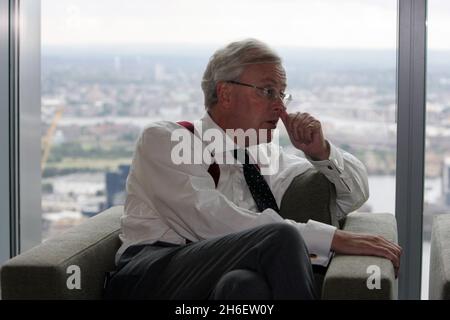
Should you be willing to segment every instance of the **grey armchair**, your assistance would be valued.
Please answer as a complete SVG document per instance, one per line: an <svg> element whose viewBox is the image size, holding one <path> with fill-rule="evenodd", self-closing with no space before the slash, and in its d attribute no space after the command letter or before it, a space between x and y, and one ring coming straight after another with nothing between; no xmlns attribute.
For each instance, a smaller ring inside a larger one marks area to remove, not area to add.
<svg viewBox="0 0 450 320"><path fill-rule="evenodd" d="M429 300L450 300L450 214L436 215L433 220L431 241L430 262L429 285Z"/></svg>
<svg viewBox="0 0 450 320"><path fill-rule="evenodd" d="M106 272L114 269L114 256L119 247L120 220L123 210L123 206L117 206L98 214L87 221L63 234L47 241L7 261L1 268L1 288L2 299L101 299L104 281ZM345 219L339 220L329 203L334 201L334 187L322 174L312 169L295 178L286 192L281 204L280 213L283 217L302 222L312 219L342 227L346 230L382 235L391 241L397 241L396 219L390 214L352 213ZM375 257L336 255L332 260L325 275L316 273L317 284L323 299L395 299L397 295L397 284L391 262L382 258ZM376 266L380 269L381 285L380 289L368 289L367 280L370 275L367 271L369 266ZM76 266L80 276L79 288L69 285L74 272L71 266Z"/></svg>

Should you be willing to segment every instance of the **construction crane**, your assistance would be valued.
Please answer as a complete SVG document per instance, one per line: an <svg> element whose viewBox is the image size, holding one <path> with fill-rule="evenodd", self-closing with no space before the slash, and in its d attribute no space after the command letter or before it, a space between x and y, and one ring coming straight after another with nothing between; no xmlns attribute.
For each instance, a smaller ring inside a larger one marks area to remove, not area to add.
<svg viewBox="0 0 450 320"><path fill-rule="evenodd" d="M43 151L41 161L41 172L44 172L45 167L49 156L52 144L52 140L58 123L62 115L64 109L62 105L56 109L56 110L55 114L52 120L51 124L46 133L45 137L43 138L42 145Z"/></svg>

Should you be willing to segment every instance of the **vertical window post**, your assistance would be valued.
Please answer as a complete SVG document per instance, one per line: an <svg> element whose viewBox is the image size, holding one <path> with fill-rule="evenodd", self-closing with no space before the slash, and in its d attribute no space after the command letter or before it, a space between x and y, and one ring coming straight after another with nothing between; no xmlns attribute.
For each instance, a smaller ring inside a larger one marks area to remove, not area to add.
<svg viewBox="0 0 450 320"><path fill-rule="evenodd" d="M3 149L0 153L0 264L11 257L36 245L41 242L41 203L40 158L40 18L40 0L0 0L0 71L0 128L0 145Z"/></svg>
<svg viewBox="0 0 450 320"><path fill-rule="evenodd" d="M426 0L398 0L398 45L397 78L397 151L396 204L396 215L399 231L399 242L403 249L401 265L399 276L399 299L420 299L421 280L422 238L422 226L424 179L425 114L426 23Z"/></svg>
<svg viewBox="0 0 450 320"><path fill-rule="evenodd" d="M10 13L9 0L0 0L0 70L3 70L0 73L0 146L4 149L0 153L0 264L5 261L10 257L10 246L11 242L10 223L10 175L9 177L10 169L10 137L9 120L10 116L9 71L9 63L10 41L9 37L11 24Z"/></svg>
<svg viewBox="0 0 450 320"><path fill-rule="evenodd" d="M20 243L19 252L25 251L35 246L41 242L42 236L41 183L40 163L41 159L41 86L40 82L41 76L41 22L40 18L41 12L41 0L17 0L20 5L18 17L20 24L18 50L18 78L19 87L18 94L18 108L19 112L17 116L18 126L18 188L20 215Z"/></svg>

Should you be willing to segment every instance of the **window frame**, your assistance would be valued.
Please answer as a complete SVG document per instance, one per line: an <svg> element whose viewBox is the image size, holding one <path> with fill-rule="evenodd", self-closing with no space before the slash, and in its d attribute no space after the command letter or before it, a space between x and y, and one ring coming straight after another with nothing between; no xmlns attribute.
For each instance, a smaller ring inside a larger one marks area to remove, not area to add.
<svg viewBox="0 0 450 320"><path fill-rule="evenodd" d="M427 0L398 0L398 27L397 70L397 149L396 174L396 215L399 243L403 250L401 261L399 284L399 299L420 299L421 293L422 242L423 216L424 176L425 130L426 68L426 32Z"/></svg>
<svg viewBox="0 0 450 320"><path fill-rule="evenodd" d="M10 144L9 137L11 132L9 125L10 112L9 79L11 72L9 69L9 54L10 50L9 31L10 18L9 0L0 0L0 70L8 70L8 72L0 72L0 144L7 152L0 152L0 242L0 264L8 259L11 253L10 242L10 221L10 175L10 160L9 156L10 152L9 148Z"/></svg>
<svg viewBox="0 0 450 320"><path fill-rule="evenodd" d="M19 0L19 17L20 21L19 32L19 57L18 80L19 84L18 93L18 107L19 113L18 122L18 163L19 167L17 181L19 181L18 192L19 214L20 227L19 234L19 251L23 252L42 242L41 181L41 67L41 0Z"/></svg>
<svg viewBox="0 0 450 320"><path fill-rule="evenodd" d="M40 109L41 105L40 72L40 0L0 0L0 14L2 18L0 28L0 69L9 71L0 73L0 145L4 146L4 150L0 154L0 207L2 214L0 218L1 237L0 254L0 263L41 243L42 226L41 217L41 208L40 135Z"/></svg>

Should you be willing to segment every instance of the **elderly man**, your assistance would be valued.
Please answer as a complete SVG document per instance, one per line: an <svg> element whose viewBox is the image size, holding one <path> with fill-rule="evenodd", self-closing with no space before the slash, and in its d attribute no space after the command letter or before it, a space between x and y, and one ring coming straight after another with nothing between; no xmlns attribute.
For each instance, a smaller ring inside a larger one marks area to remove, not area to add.
<svg viewBox="0 0 450 320"><path fill-rule="evenodd" d="M338 148L325 138L319 120L306 113L287 114L286 106L291 97L286 92L286 76L280 57L266 45L258 40L248 39L232 43L216 52L211 58L204 73L202 84L207 112L203 118L193 123L154 122L145 130L138 141L127 184L127 196L122 224L121 239L123 243L116 256L117 270L112 276L106 288L106 298L173 299L315 299L319 295L315 291L312 265L327 266L333 252L351 254L386 256L398 270L401 251L399 246L382 238L341 231L332 226L311 220L305 223L284 219L277 213L282 197L294 177L313 167L323 173L335 187L338 213L342 216L360 207L369 197L366 169L354 156ZM273 132L280 118L286 128L293 146L302 151L307 159L288 154L277 148L274 152ZM174 158L179 143L174 138L176 132L191 135L189 151L202 161L184 162ZM204 132L220 133L225 143L211 148ZM269 145L272 151L260 159L253 150ZM256 139L240 138L235 133L253 131L257 133ZM261 168L276 168L264 175Z"/></svg>

